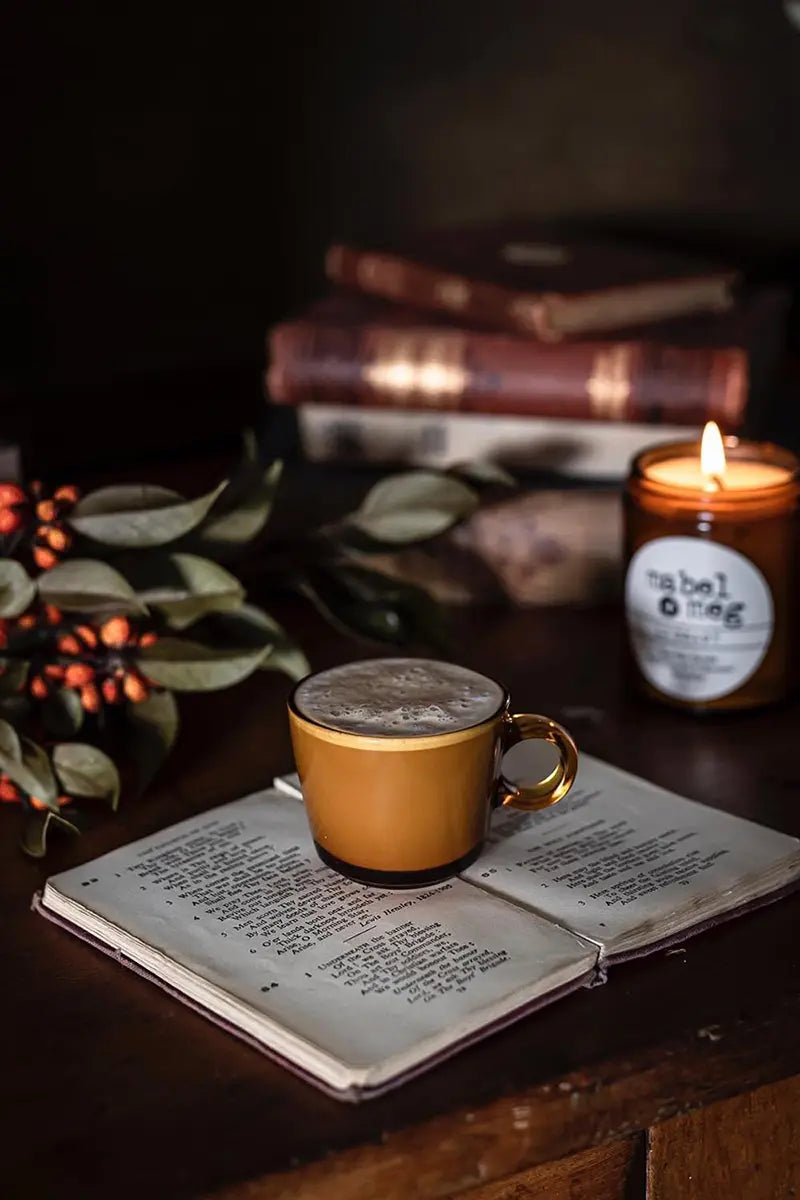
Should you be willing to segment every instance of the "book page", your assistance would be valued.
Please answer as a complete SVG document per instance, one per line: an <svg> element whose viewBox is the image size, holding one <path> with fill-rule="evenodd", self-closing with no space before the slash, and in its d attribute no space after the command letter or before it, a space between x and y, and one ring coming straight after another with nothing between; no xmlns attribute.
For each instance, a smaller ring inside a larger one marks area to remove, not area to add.
<svg viewBox="0 0 800 1200"><path fill-rule="evenodd" d="M489 842L482 857L462 874L462 878L524 905L612 951L644 945L709 918L781 885L800 872L800 844L796 839L666 791L582 753L577 781L569 795L553 807L530 815L509 808L494 812Z"/></svg>
<svg viewBox="0 0 800 1200"><path fill-rule="evenodd" d="M171 979L166 962L179 964L266 1018L295 1038L355 1068L367 1068L437 1038L455 1042L464 1023L481 1026L481 1014L512 1008L534 995L587 973L596 960L596 949L537 917L455 879L423 890L383 891L349 881L323 865L315 854L301 803L274 790L257 794L180 824L49 880L43 904L56 910L58 896L82 906L69 920L110 943L114 941L92 924L92 915L116 926L159 954L161 965L123 943L124 953L163 978Z"/></svg>

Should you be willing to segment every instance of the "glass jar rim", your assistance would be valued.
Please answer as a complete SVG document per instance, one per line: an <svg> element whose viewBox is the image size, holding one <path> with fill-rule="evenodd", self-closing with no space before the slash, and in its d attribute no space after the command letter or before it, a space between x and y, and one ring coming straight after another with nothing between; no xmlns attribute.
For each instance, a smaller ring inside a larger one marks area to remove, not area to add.
<svg viewBox="0 0 800 1200"><path fill-rule="evenodd" d="M785 468L790 474L790 480L783 480L751 490L755 491L770 491L800 477L800 458L793 452L773 442L762 442L750 439L742 439L735 435L724 435L722 440L726 455L734 461L752 461ZM700 439L662 443L648 447L635 456L631 464L631 476L646 477L646 468L669 458L699 456ZM695 489L681 488L687 492Z"/></svg>
<svg viewBox="0 0 800 1200"><path fill-rule="evenodd" d="M662 501L682 510L709 509L721 515L749 515L748 510L765 514L783 510L800 494L800 458L793 452L774 443L741 438L727 434L723 439L726 456L731 461L755 462L782 468L787 472L786 478L749 488L709 493L700 488L671 484L647 475L648 468L671 458L700 456L700 440L660 443L644 449L632 460L626 489L630 495L657 502Z"/></svg>

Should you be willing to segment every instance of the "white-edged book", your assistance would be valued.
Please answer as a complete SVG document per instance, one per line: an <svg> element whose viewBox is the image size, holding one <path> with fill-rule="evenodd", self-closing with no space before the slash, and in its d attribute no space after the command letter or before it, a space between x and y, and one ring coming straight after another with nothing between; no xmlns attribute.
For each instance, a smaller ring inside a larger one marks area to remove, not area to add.
<svg viewBox="0 0 800 1200"><path fill-rule="evenodd" d="M581 986L601 981L613 962L653 950L778 895L800 879L800 843L798 839L684 799L583 754L577 783L562 803L540 813L496 812L485 854L459 878L421 890L391 891L365 887L336 874L320 862L313 849L295 776L276 780L273 788L206 812L50 879L33 901L38 911L98 947L337 1098L358 1100L382 1093L476 1040Z"/></svg>
<svg viewBox="0 0 800 1200"><path fill-rule="evenodd" d="M473 460L490 460L517 470L536 470L570 478L612 482L626 478L632 458L651 445L677 441L698 441L701 430L691 426L512 416L493 414L369 408L357 405L302 404L297 409L300 441L306 458L317 462L359 462L379 464L403 464L442 469Z"/></svg>

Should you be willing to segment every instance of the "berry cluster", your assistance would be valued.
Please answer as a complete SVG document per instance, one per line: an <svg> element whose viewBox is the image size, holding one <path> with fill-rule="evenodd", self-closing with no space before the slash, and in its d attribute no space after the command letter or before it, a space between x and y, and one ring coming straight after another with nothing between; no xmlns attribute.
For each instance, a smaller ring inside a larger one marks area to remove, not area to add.
<svg viewBox="0 0 800 1200"><path fill-rule="evenodd" d="M125 702L140 703L150 696L151 686L134 664L136 650L154 644L157 635L151 631L137 631L126 617L111 617L99 626L86 623L77 624L56 637L54 660L46 661L30 680L29 691L34 698L42 700L61 688L77 692L84 711L97 714L103 704L116 705ZM53 624L54 613L61 617L57 609L44 617Z"/></svg>
<svg viewBox="0 0 800 1200"><path fill-rule="evenodd" d="M49 496L44 494L43 484L34 481L25 489L14 483L0 483L0 536L30 536L32 557L37 567L44 571L54 567L72 546L72 534L64 521L79 499L80 493L74 485L61 485Z"/></svg>

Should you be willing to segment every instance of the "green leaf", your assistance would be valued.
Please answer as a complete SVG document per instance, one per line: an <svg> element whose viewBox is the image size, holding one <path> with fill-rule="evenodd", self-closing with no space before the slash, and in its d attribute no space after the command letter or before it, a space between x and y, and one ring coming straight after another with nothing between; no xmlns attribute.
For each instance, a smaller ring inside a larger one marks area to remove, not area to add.
<svg viewBox="0 0 800 1200"><path fill-rule="evenodd" d="M144 675L155 684L177 691L205 691L222 689L236 684L252 673L259 665L265 654L266 646L211 648L192 641L163 636L153 645L140 651L137 665Z"/></svg>
<svg viewBox="0 0 800 1200"><path fill-rule="evenodd" d="M145 611L128 581L108 564L94 559L70 559L44 573L38 580L40 597L46 602L66 611L78 611L96 615L112 615L126 613L141 613Z"/></svg>
<svg viewBox="0 0 800 1200"><path fill-rule="evenodd" d="M27 794L41 800L52 808L56 808L57 786L48 755L41 747L26 738L20 738L18 746L22 757L17 756L11 741L7 738L6 748L0 747L0 770Z"/></svg>
<svg viewBox="0 0 800 1200"><path fill-rule="evenodd" d="M270 517L283 469L282 460L276 460L263 471L259 467L259 474L254 485L247 491L233 508L217 513L212 512L209 518L193 537L193 546L214 557L224 558L254 539L262 530Z"/></svg>
<svg viewBox="0 0 800 1200"><path fill-rule="evenodd" d="M339 565L320 567L310 572L301 589L332 624L353 636L395 645L421 641L443 651L450 650L443 613L436 601L421 588L360 567Z"/></svg>
<svg viewBox="0 0 800 1200"><path fill-rule="evenodd" d="M58 738L65 738L74 736L81 728L85 714L77 692L66 689L62 689L47 697L42 703L41 707L42 717L46 728L49 733Z"/></svg>
<svg viewBox="0 0 800 1200"><path fill-rule="evenodd" d="M246 487L252 471L257 469L259 465L259 449L258 438L253 428L247 428L242 431L242 450L240 462L233 474L231 479L232 485L236 488L238 496L240 489L240 481L242 487Z"/></svg>
<svg viewBox="0 0 800 1200"><path fill-rule="evenodd" d="M284 629L271 615L252 605L246 605L233 615L233 619L242 618L250 622L253 628L261 638L265 650L260 665L261 669L281 671L294 680L299 680L311 672L310 665L304 653L289 637ZM241 639L243 631L238 632ZM230 619L228 623L230 629Z"/></svg>
<svg viewBox="0 0 800 1200"><path fill-rule="evenodd" d="M0 559L0 618L12 618L21 615L29 606L35 597L36 587L21 564L11 559Z"/></svg>
<svg viewBox="0 0 800 1200"><path fill-rule="evenodd" d="M71 742L55 745L52 755L55 772L64 791L73 796L101 798L109 801L113 811L117 809L120 791L120 777L114 762L104 753L93 745Z"/></svg>
<svg viewBox="0 0 800 1200"><path fill-rule="evenodd" d="M22 758L22 750L18 734L12 725L5 720L0 720L0 754L5 759L10 759L21 764Z"/></svg>
<svg viewBox="0 0 800 1200"><path fill-rule="evenodd" d="M139 788L143 791L151 781L167 756L177 736L179 728L179 712L174 696L167 691L153 693L146 701L128 706L127 710L132 736L132 747L137 763Z"/></svg>
<svg viewBox="0 0 800 1200"><path fill-rule="evenodd" d="M515 487L517 482L507 470L495 462L488 460L475 460L470 462L459 463L450 468L450 473L471 483L481 486L499 485L505 487Z"/></svg>
<svg viewBox="0 0 800 1200"><path fill-rule="evenodd" d="M244 600L245 591L237 579L217 563L191 554L176 553L167 555L146 555L126 569L127 578L135 589L141 602L163 614L169 626L180 631L207 613L238 608Z"/></svg>
<svg viewBox="0 0 800 1200"><path fill-rule="evenodd" d="M21 691L27 681L30 663L23 659L5 659L0 661L0 695L17 694Z"/></svg>
<svg viewBox="0 0 800 1200"><path fill-rule="evenodd" d="M74 834L80 833L78 826L54 811L49 810L33 812L27 819L21 840L21 848L28 855L35 858L43 858L46 852L48 833L53 829Z"/></svg>
<svg viewBox="0 0 800 1200"><path fill-rule="evenodd" d="M192 636L201 642L219 649L247 650L260 651L263 657L285 634L278 623L260 608L251 604L243 604L233 611L211 614L190 629Z"/></svg>
<svg viewBox="0 0 800 1200"><path fill-rule="evenodd" d="M347 519L351 525L371 537L393 545L410 543L434 537L471 513L477 507L478 499L474 491L459 479L429 471L416 471L393 476L383 480L370 490L358 510Z"/></svg>
<svg viewBox="0 0 800 1200"><path fill-rule="evenodd" d="M90 493L75 506L67 520L79 534L105 545L121 548L143 548L164 545L180 538L200 524L228 484L224 481L206 495L187 501L177 493L159 486L126 484L107 487Z"/></svg>
<svg viewBox="0 0 800 1200"><path fill-rule="evenodd" d="M265 656L260 665L261 669L280 671L296 682L302 679L312 671L309 661L301 649L287 638L283 644L278 644Z"/></svg>
<svg viewBox="0 0 800 1200"><path fill-rule="evenodd" d="M30 715L32 706L28 696L15 694L0 695L0 715L16 727L20 727Z"/></svg>

